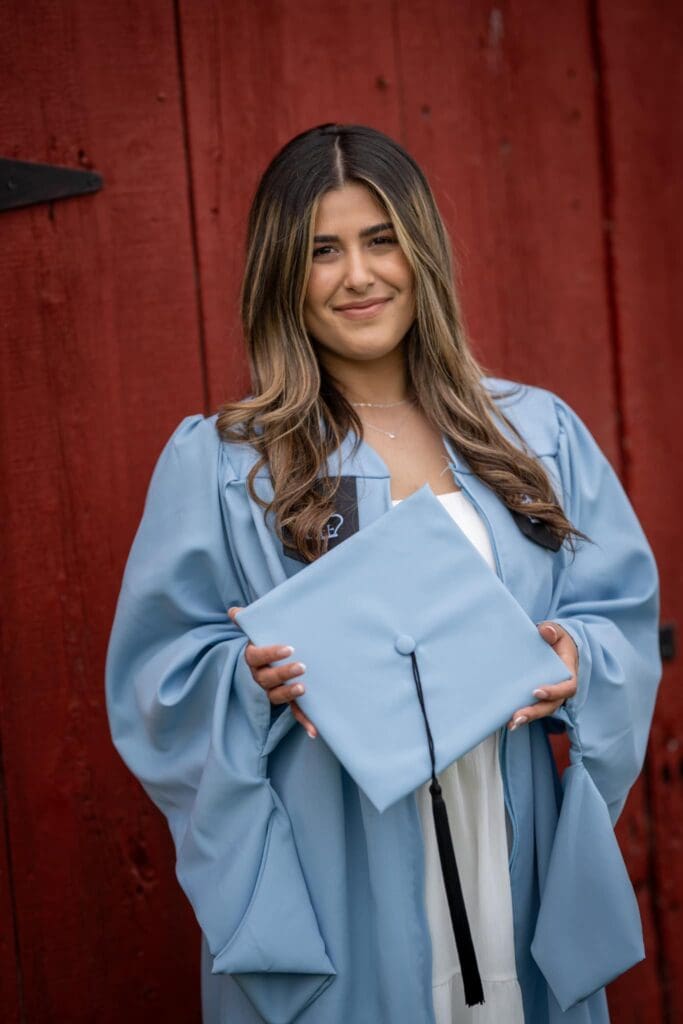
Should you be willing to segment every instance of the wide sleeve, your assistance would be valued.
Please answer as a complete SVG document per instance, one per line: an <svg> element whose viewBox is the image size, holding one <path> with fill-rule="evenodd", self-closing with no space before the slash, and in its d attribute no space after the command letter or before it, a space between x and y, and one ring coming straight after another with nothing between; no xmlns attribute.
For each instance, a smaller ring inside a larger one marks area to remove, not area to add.
<svg viewBox="0 0 683 1024"><path fill-rule="evenodd" d="M153 471L142 518L127 561L109 643L106 666L106 702L113 741L122 759L166 817L175 844L177 877L194 910L213 957L213 973L232 973L267 1020L291 1021L331 980L335 972L327 955L300 863L288 813L268 779L264 747L270 725L270 703L254 681L243 656L248 639L227 615L227 607L248 603L240 586L226 535L221 493L221 444L212 422L196 415L183 420L166 445Z"/></svg>
<svg viewBox="0 0 683 1024"><path fill-rule="evenodd" d="M563 565L558 579L552 613L547 617L559 623L573 638L579 650L578 692L554 714L569 728L574 753L578 753L607 804L613 824L618 818L630 789L642 768L661 671L658 636L659 595L657 570L652 551L618 477L583 422L561 399L555 397L560 428L557 458L565 512L572 523L590 537L589 541L578 540L575 554L562 549Z"/></svg>

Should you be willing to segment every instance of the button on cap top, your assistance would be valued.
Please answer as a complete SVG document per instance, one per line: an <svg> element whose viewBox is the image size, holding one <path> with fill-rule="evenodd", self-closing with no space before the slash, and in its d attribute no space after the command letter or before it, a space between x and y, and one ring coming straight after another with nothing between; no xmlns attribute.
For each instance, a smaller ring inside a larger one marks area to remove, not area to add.
<svg viewBox="0 0 683 1024"><path fill-rule="evenodd" d="M409 655L415 650L416 644L414 638L407 634L399 634L395 640L395 648L398 653L405 655Z"/></svg>

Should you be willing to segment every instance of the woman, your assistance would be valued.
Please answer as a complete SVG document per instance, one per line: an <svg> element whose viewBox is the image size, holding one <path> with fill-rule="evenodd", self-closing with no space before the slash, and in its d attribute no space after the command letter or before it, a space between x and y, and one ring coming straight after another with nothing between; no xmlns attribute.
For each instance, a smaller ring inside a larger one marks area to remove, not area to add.
<svg viewBox="0 0 683 1024"><path fill-rule="evenodd" d="M252 204L241 306L254 392L211 417L189 416L178 426L157 463L122 585L107 663L108 710L116 748L167 818L175 842L178 877L203 929L203 1019L212 1024L302 1021L326 1024L442 1024L464 1021L594 1024L608 1020L604 988L614 968L601 969L578 990L566 985L584 953L571 928L546 940L556 894L566 888L578 906L585 887L567 876L563 851L578 835L567 825L546 733L567 728L591 792L613 824L642 765L659 675L657 574L651 551L619 482L584 425L562 400L548 392L486 378L468 349L454 292L448 239L424 174L399 144L367 126L322 125L292 139L267 167ZM462 997L458 962L447 918L423 788L379 815L320 739L295 700L306 688L306 672L283 636L264 648L248 643L233 619L237 611L349 536L326 528L342 506L351 530L363 527L427 482L571 671L570 681L535 691L504 728L442 773L452 821L468 821L467 829L454 828L486 1001L470 1009Z"/></svg>

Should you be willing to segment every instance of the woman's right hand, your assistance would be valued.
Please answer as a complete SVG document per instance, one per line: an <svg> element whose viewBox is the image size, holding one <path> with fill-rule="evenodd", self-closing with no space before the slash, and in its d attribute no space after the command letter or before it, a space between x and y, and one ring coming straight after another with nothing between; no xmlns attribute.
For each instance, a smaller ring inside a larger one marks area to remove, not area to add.
<svg viewBox="0 0 683 1024"><path fill-rule="evenodd" d="M254 681L265 690L271 703L277 705L288 703L296 720L301 724L312 739L317 736L317 729L300 708L295 699L306 691L299 678L306 669L302 662L290 662L274 666L272 663L293 654L293 648L279 645L257 646L249 642L245 650L245 660L250 669ZM228 609L228 614L234 622L236 613L242 610L238 605ZM298 680L293 684L289 681L294 678Z"/></svg>

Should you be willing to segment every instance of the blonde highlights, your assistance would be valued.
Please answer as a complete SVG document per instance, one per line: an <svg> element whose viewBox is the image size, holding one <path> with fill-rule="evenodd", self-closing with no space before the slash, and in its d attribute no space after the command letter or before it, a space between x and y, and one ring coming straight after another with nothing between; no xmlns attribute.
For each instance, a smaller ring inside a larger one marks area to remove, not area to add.
<svg viewBox="0 0 683 1024"><path fill-rule="evenodd" d="M241 290L241 314L253 388L247 399L223 403L216 426L223 439L252 445L259 455L246 480L251 497L273 516L273 525L281 540L297 548L308 561L319 557L326 549L325 523L333 511L339 476L327 476L327 464L351 429L361 441L364 429L358 415L320 363L304 322L304 304L310 264L316 207L324 193L352 181L365 185L386 211L415 279L416 318L403 341L409 381L416 401L431 424L449 438L474 473L495 492L511 511L533 516L544 523L553 537L572 546L575 536L584 536L569 523L558 503L545 470L484 386L484 372L469 348L453 279L453 261L449 240L428 183L417 163L397 143L374 129L356 125L323 125L295 137L274 157L259 183L249 215L246 265ZM266 465L273 484L274 499L269 506L255 492L253 478ZM518 443L509 440L498 424L505 424Z"/></svg>

